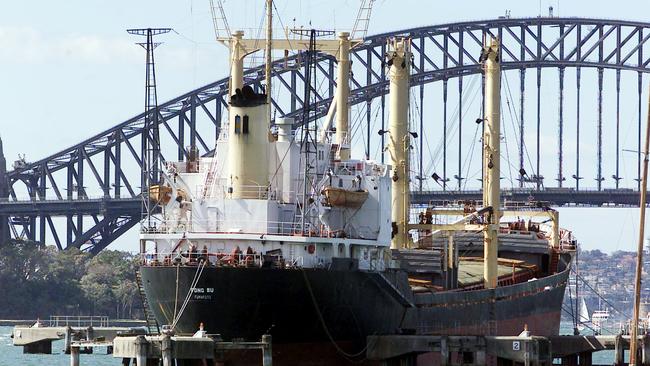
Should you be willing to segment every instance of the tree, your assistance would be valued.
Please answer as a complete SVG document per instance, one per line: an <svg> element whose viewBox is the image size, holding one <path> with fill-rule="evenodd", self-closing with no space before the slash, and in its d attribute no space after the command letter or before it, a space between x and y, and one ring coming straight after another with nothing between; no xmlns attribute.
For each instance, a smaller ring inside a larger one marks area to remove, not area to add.
<svg viewBox="0 0 650 366"><path fill-rule="evenodd" d="M12 240L0 246L0 318L30 319L45 318L51 315L88 315L92 314L114 316L141 316L140 311L133 312L133 305L139 310L139 294L135 278L137 263L136 257L130 253L106 250L93 258L90 254L75 248L59 251L55 247L24 240Z"/></svg>

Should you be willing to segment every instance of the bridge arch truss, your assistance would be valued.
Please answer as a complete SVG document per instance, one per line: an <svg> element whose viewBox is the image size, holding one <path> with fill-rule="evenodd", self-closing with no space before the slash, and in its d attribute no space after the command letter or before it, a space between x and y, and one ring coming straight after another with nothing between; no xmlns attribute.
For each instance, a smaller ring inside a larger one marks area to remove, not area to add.
<svg viewBox="0 0 650 366"><path fill-rule="evenodd" d="M558 151L555 164L557 186L562 187L566 179L565 122L565 69L575 69L574 87L576 100L580 101L582 69L596 69L597 79L596 163L593 171L600 196L608 197L590 203L601 204L617 200L610 195L603 195L603 95L605 70L615 75L616 121L616 170L613 178L615 188L619 188L620 122L621 72L636 74L636 85L632 98L636 109L635 120L636 146L640 151L641 137L643 75L649 71L650 57L650 23L580 18L537 18L503 19L454 23L403 30L371 36L353 50L350 104L360 107L357 119L357 139L363 144L366 155L371 156L374 149L382 152L386 142L375 133L387 123L385 101L388 90L388 81L383 62L387 37L410 36L413 46L412 98L419 108L416 126L419 132L417 159L414 175L420 178L415 197L423 202L433 198L443 198L446 190L452 190L453 181L441 189L442 193L423 191L422 181L427 173L424 164L427 158L423 147L426 130L436 129L443 137L441 176L446 177L455 170L459 188L463 179L463 134L458 131L455 157L448 150L447 130L451 121L448 105L457 96L457 113L453 116L459 129L463 124L463 90L469 77L480 74L479 53L483 37L494 36L502 40L502 68L519 74L519 92L517 168L526 167L530 175L539 176L545 162L541 159L542 99L541 93L542 69L553 68L558 70L558 88L559 108L555 121ZM7 173L0 183L6 194L0 205L0 234L4 237L25 237L45 243L55 243L59 248L78 247L97 253L138 223L141 217L140 185L144 118L142 113L78 144L35 162L24 164ZM226 114L228 78L224 78L163 103L159 108L162 158L168 160L184 160L188 158L187 146L196 146L203 155L211 154ZM273 62L275 116L293 117L301 124L304 75L301 53ZM326 114L335 89L336 62L331 56L319 55L316 73L321 85L315 88L317 119ZM524 111L528 108L526 74L535 76L534 87L536 106L532 120L535 150L527 167L523 136L529 136L530 118ZM424 109L431 103L425 96L425 84L441 84L440 116L434 123L425 119ZM246 70L244 83L259 88L264 85L264 69L262 65ZM579 191L581 176L585 171L578 146L575 153L574 190ZM532 182L519 181L519 189L526 188L532 194L543 189L543 180L537 179ZM580 103L578 102L572 124L580 126ZM635 183L640 173L637 159ZM564 204L573 202L568 195Z"/></svg>

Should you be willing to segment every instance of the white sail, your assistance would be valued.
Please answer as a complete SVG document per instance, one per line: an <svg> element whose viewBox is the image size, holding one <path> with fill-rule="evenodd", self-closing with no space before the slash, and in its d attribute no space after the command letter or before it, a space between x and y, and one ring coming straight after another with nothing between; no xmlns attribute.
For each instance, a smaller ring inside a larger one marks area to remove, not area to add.
<svg viewBox="0 0 650 366"><path fill-rule="evenodd" d="M588 309L585 301L582 297L579 312L579 325L585 324L590 322L590 319Z"/></svg>

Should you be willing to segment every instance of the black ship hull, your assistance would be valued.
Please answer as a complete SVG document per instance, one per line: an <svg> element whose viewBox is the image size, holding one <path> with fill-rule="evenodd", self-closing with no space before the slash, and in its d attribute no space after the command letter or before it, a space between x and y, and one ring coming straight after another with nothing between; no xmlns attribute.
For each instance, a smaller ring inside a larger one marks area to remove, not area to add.
<svg viewBox="0 0 650 366"><path fill-rule="evenodd" d="M247 340L259 340L262 334L272 333L274 343L313 342L327 341L330 337L337 340L360 340L371 334L392 334L398 332L406 311L404 306L387 291L380 287L390 275L357 271L333 271L321 269L309 269L299 270L251 268L205 267L186 308L177 321L175 329L177 333L191 334L198 330L199 324L203 323L206 331L219 334L226 340L241 338ZM159 324L172 324L184 301L198 267L142 267L141 272L144 289L151 308ZM407 283L406 275L394 272L390 281ZM175 286L178 269L179 284L177 296Z"/></svg>
<svg viewBox="0 0 650 366"><path fill-rule="evenodd" d="M363 344L368 335L399 334L518 335L526 324L534 335L558 335L562 302L569 271L566 261L558 273L543 278L490 290L462 291L414 294L409 287L406 273L401 271L374 272L319 269L285 269L205 267L182 313L180 312L198 268L190 266L141 266L143 286L152 311L160 325L176 323L176 333L192 334L203 324L207 332L220 334L225 339L259 340L262 334L271 333L275 344L315 342L350 342Z"/></svg>

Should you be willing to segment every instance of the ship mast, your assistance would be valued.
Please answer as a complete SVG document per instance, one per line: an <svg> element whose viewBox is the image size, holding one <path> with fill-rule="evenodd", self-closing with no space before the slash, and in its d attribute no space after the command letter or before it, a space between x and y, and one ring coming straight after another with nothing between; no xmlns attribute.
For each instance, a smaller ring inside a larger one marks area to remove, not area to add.
<svg viewBox="0 0 650 366"><path fill-rule="evenodd" d="M349 108L348 104L349 90L350 60L350 50L351 46L350 35L348 32L340 32L338 36L340 44L337 59L337 85L335 97L336 99L336 143L339 147L339 154L338 158L343 161L350 159L350 142L348 130L349 130Z"/></svg>
<svg viewBox="0 0 650 366"><path fill-rule="evenodd" d="M272 0L266 0L266 39L265 62L266 93L267 97L268 113L268 118L269 124L272 119L271 112L272 100L271 89L272 83L271 85L272 73L271 75L272 67L272 24L273 2Z"/></svg>
<svg viewBox="0 0 650 366"><path fill-rule="evenodd" d="M634 303L630 345L630 365L636 365L638 342L638 329L641 285L641 279L643 263L643 247L644 239L645 219L648 171L648 164L650 149L650 110L649 108L647 118L645 142L643 156L643 171L640 198L640 217L636 267L635 278L635 284ZM648 104L650 108L650 96L649 96Z"/></svg>
<svg viewBox="0 0 650 366"><path fill-rule="evenodd" d="M411 134L408 129L409 84L411 57L410 39L389 39L388 44L387 66L389 64L390 91L389 131L380 131L380 135L389 132L389 152L392 171L392 210L391 215L393 226L393 237L391 243L391 249L401 249L409 246L408 226L410 202L409 171L409 162L410 140Z"/></svg>
<svg viewBox="0 0 650 366"><path fill-rule="evenodd" d="M483 143L484 154L483 165L484 169L483 184L483 197L484 207L491 207L491 212L487 216L486 226L484 230L484 288L496 288L497 284L498 254L498 235L501 212L500 207L500 70L500 47L498 39L492 38L490 44L485 44L481 58L484 62L483 67L485 75L485 114L482 121L488 124L484 130Z"/></svg>

